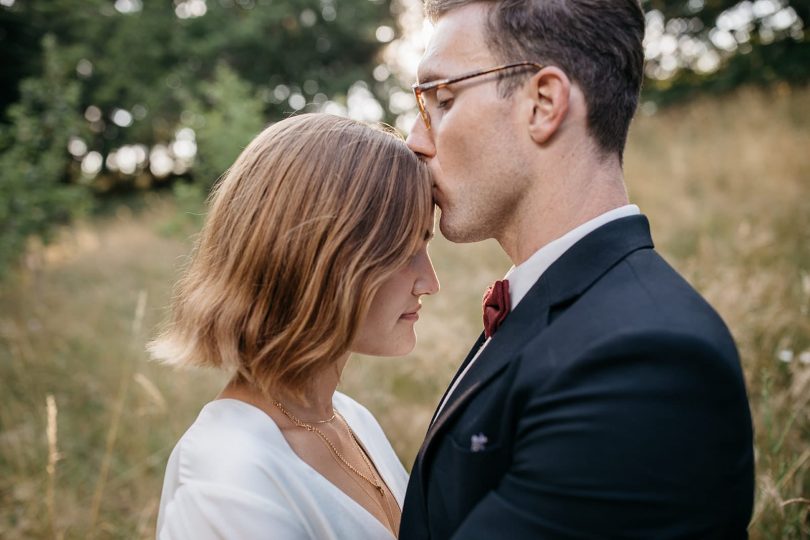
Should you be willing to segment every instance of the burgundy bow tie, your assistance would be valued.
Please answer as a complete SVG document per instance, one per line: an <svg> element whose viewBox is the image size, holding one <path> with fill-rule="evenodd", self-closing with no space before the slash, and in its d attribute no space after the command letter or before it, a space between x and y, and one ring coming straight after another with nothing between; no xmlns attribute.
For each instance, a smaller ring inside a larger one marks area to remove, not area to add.
<svg viewBox="0 0 810 540"><path fill-rule="evenodd" d="M483 315L484 331L486 338L490 338L495 332L508 314L511 308L508 280L498 280L491 285L486 292L483 299Z"/></svg>

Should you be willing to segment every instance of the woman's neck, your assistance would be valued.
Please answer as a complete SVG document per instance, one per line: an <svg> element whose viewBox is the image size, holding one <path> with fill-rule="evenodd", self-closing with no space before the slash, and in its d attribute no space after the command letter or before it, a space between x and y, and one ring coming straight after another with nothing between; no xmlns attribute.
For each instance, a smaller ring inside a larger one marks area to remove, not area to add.
<svg viewBox="0 0 810 540"><path fill-rule="evenodd" d="M272 401L278 401L290 413L304 422L315 422L329 418L334 414L332 399L349 356L349 352L332 365L314 376L306 392L305 399L291 392L281 389L276 391L273 395L267 396L256 386L234 377L219 394L218 398L228 398L241 400L264 408L272 405Z"/></svg>

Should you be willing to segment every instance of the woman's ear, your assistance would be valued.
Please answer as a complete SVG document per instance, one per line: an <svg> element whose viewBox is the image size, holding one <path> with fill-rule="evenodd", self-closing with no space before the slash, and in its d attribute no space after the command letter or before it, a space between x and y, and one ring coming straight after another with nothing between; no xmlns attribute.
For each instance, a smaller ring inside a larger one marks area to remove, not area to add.
<svg viewBox="0 0 810 540"><path fill-rule="evenodd" d="M529 81L530 98L532 102L531 113L529 121L529 133L533 141L537 144L544 144L551 140L568 113L571 87L571 82L564 72L555 66L548 66L536 73Z"/></svg>

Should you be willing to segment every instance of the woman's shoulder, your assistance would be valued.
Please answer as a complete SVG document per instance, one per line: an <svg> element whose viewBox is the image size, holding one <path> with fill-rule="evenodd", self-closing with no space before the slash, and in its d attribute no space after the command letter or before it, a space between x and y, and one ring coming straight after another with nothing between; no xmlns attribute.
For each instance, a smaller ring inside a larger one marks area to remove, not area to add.
<svg viewBox="0 0 810 540"><path fill-rule="evenodd" d="M216 400L206 405L175 447L166 468L158 518L159 537L184 538L209 538L214 530L228 531L227 538L260 538L271 528L276 538L314 538L318 536L307 533L307 524L300 519L300 514L292 509L291 500L307 500L298 495L307 485L292 478L298 471L283 444L283 437L271 418L254 406L235 400Z"/></svg>
<svg viewBox="0 0 810 540"><path fill-rule="evenodd" d="M272 419L262 411L246 403L231 399L214 400L204 406L197 418L177 443L172 456L177 463L177 471L180 482L195 481L214 483L224 483L234 486L250 486L276 468L283 470L289 459L284 450L285 441Z"/></svg>

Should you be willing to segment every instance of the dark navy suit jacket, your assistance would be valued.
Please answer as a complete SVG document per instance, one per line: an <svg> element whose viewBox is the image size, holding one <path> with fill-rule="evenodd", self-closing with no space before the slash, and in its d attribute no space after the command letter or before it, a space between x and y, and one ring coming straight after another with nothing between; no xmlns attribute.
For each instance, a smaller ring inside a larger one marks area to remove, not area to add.
<svg viewBox="0 0 810 540"><path fill-rule="evenodd" d="M610 222L581 239L546 271L508 317L462 380L429 430L412 469L400 529L400 540L493 539L604 539L746 538L754 491L752 425L743 376L734 342L720 316L654 250L646 217L632 216ZM460 373L484 341L481 336L460 368Z"/></svg>

